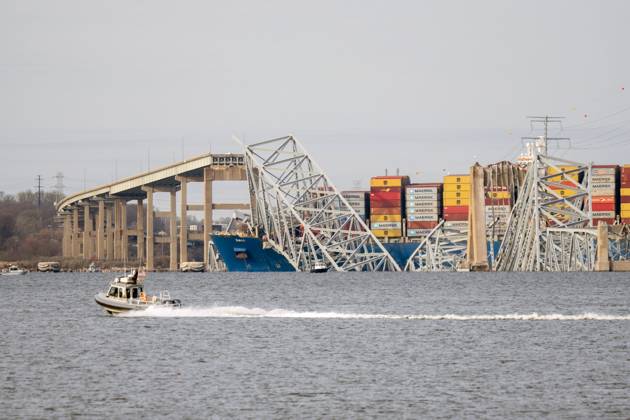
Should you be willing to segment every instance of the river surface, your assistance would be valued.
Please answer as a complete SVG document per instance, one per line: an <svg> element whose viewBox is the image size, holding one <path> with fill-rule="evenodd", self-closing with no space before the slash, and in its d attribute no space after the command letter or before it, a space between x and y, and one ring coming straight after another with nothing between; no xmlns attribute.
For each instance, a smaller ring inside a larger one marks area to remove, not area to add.
<svg viewBox="0 0 630 420"><path fill-rule="evenodd" d="M630 418L630 277L626 274L519 274L437 273L433 274L369 273L346 274L246 273L198 274L150 273L146 286L149 292L167 289L187 305L182 310L156 310L134 316L108 316L94 303L93 294L106 288L113 273L30 274L20 278L0 276L0 418L65 417L110 418L138 417L201 418L334 418L503 417Z"/></svg>

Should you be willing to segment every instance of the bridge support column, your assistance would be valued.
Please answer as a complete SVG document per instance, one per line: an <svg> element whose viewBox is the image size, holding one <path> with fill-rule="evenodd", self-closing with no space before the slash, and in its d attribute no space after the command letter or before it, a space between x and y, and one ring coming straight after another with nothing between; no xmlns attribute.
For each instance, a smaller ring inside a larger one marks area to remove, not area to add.
<svg viewBox="0 0 630 420"><path fill-rule="evenodd" d="M72 257L76 258L80 256L80 245L79 238L80 234L79 227L79 211L77 206L72 209L72 216L73 220L72 225Z"/></svg>
<svg viewBox="0 0 630 420"><path fill-rule="evenodd" d="M137 245L137 258L141 264L144 259L145 254L144 233L144 216L143 199L137 199L136 218L136 227L137 239L136 237Z"/></svg>
<svg viewBox="0 0 630 420"><path fill-rule="evenodd" d="M102 200L98 200L98 208L97 231L96 240L97 256L98 260L104 260L105 256L105 219L105 202Z"/></svg>
<svg viewBox="0 0 630 420"><path fill-rule="evenodd" d="M153 188L149 187L143 187L143 190L146 191L147 197L147 204L146 213L147 211L146 224L146 269L150 271L154 270L154 235L153 230L154 228L153 223L154 219L153 212Z"/></svg>
<svg viewBox="0 0 630 420"><path fill-rule="evenodd" d="M127 201L123 199L119 200L120 216L120 257L124 262L128 261L128 236L127 213Z"/></svg>
<svg viewBox="0 0 630 420"><path fill-rule="evenodd" d="M112 204L108 204L105 210L106 214L106 230L105 228L106 242L105 246L106 254L106 259L110 261L114 259L114 237L115 233L113 229L113 209L111 205Z"/></svg>
<svg viewBox="0 0 630 420"><path fill-rule="evenodd" d="M63 228L63 232L62 253L64 258L70 257L72 254L72 220L70 214L65 214L64 217Z"/></svg>
<svg viewBox="0 0 630 420"><path fill-rule="evenodd" d="M114 248L113 250L114 260L121 260L120 248L121 250L120 243L120 207L118 203L118 199L115 199L113 205L113 217L114 227L113 231L114 235L113 236Z"/></svg>
<svg viewBox="0 0 630 420"><path fill-rule="evenodd" d="M595 271L610 271L609 249L608 232L607 224L600 221L597 230L597 255L595 265Z"/></svg>
<svg viewBox="0 0 630 420"><path fill-rule="evenodd" d="M92 243L91 239L92 225L92 221L90 213L90 209L89 204L84 204L84 217L83 240L83 260L92 258Z"/></svg>
<svg viewBox="0 0 630 420"><path fill-rule="evenodd" d="M182 264L188 260L187 246L188 240L187 210L187 187L188 179L185 177L179 177L175 178L180 182L180 219L179 242L180 268L181 268Z"/></svg>
<svg viewBox="0 0 630 420"><path fill-rule="evenodd" d="M170 239L169 256L169 267L170 271L176 271L178 266L177 249L177 231L176 220L177 216L176 207L176 191L174 188L170 193L170 215L169 219L170 223L169 230Z"/></svg>
<svg viewBox="0 0 630 420"><path fill-rule="evenodd" d="M213 174L212 167L206 167L204 170L203 204L204 218L203 247L204 253L204 267L207 271L209 268L209 241L212 230L212 184Z"/></svg>
<svg viewBox="0 0 630 420"><path fill-rule="evenodd" d="M488 271L489 267L488 263L486 231L485 208L484 168L478 164L471 167L471 187L469 221L468 246L468 266L471 271Z"/></svg>

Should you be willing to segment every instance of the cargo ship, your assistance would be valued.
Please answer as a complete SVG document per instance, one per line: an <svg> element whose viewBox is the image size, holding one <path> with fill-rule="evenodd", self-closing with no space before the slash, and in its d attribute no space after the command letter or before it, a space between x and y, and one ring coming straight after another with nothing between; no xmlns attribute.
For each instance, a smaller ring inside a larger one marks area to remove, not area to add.
<svg viewBox="0 0 630 420"><path fill-rule="evenodd" d="M211 236L214 246L218 253L220 258L225 265L227 271L234 272L291 272L295 270L285 257L263 243L263 240L257 237L235 234L219 234Z"/></svg>

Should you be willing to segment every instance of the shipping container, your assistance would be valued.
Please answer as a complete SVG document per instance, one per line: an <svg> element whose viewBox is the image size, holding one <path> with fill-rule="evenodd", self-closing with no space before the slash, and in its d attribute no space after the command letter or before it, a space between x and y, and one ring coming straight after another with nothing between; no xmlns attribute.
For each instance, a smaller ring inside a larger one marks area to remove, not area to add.
<svg viewBox="0 0 630 420"><path fill-rule="evenodd" d="M592 202L595 203L615 203L615 197L610 195L602 196L594 196L596 195L592 196Z"/></svg>
<svg viewBox="0 0 630 420"><path fill-rule="evenodd" d="M442 187L436 187L438 186L430 187L420 187L408 186L405 188L406 194L410 195L417 194L433 194L437 195L441 193L442 191Z"/></svg>
<svg viewBox="0 0 630 420"><path fill-rule="evenodd" d="M371 216L380 215L399 215L399 217L402 213L402 208L398 207L384 208L376 208L372 207L371 209L370 207L370 214Z"/></svg>
<svg viewBox="0 0 630 420"><path fill-rule="evenodd" d="M470 203L470 199L444 199L443 202L444 207L451 206L468 206Z"/></svg>
<svg viewBox="0 0 630 420"><path fill-rule="evenodd" d="M593 202L591 205L593 211L610 211L614 212L615 210L616 204L614 203L597 203ZM626 209L630 210L630 204L627 204L628 208ZM623 210L623 206L622 204L622 208Z"/></svg>
<svg viewBox="0 0 630 420"><path fill-rule="evenodd" d="M443 194L444 199L470 199L470 191L455 191L457 192L449 191L445 191Z"/></svg>
<svg viewBox="0 0 630 420"><path fill-rule="evenodd" d="M615 212L613 211L593 211L592 213L592 217L595 218L614 218L615 216Z"/></svg>
<svg viewBox="0 0 630 420"><path fill-rule="evenodd" d="M393 229L400 230L401 228L401 222L374 222L370 225L372 229L382 229L389 230Z"/></svg>
<svg viewBox="0 0 630 420"><path fill-rule="evenodd" d="M415 207L413 208L407 208L406 212L408 215L411 214L434 214L439 215L441 209L429 207Z"/></svg>
<svg viewBox="0 0 630 420"><path fill-rule="evenodd" d="M351 200L358 201L362 201L367 200L369 195L369 191L343 191L342 190L341 195L349 201Z"/></svg>
<svg viewBox="0 0 630 420"><path fill-rule="evenodd" d="M440 218L436 215L432 214L411 214L407 216L407 220L410 222L419 221L436 221Z"/></svg>
<svg viewBox="0 0 630 420"><path fill-rule="evenodd" d="M443 215L443 219L446 221L463 221L468 220L468 214L466 213L450 213L444 212Z"/></svg>
<svg viewBox="0 0 630 420"><path fill-rule="evenodd" d="M441 201L442 197L442 194L438 195L418 194L408 194L410 195L406 195L406 200L409 201Z"/></svg>
<svg viewBox="0 0 630 420"><path fill-rule="evenodd" d="M442 207L442 205L441 201L418 200L409 201L409 199L406 203L406 207L409 208L415 208L419 207L426 208L434 208L438 209Z"/></svg>
<svg viewBox="0 0 630 420"><path fill-rule="evenodd" d="M439 223L436 221L407 221L407 228L410 229L433 229Z"/></svg>
<svg viewBox="0 0 630 420"><path fill-rule="evenodd" d="M472 186L468 183L446 183L444 186L444 192L470 191Z"/></svg>
<svg viewBox="0 0 630 420"><path fill-rule="evenodd" d="M402 232L400 229L396 230L392 229L393 230L376 229L371 231L376 237L381 238L386 238L388 237L393 238L397 238L402 236Z"/></svg>
<svg viewBox="0 0 630 420"><path fill-rule="evenodd" d="M451 184L469 184L470 182L470 175L464 174L460 174L462 175L448 175L444 176L443 181L444 179L444 184L450 183Z"/></svg>
<svg viewBox="0 0 630 420"><path fill-rule="evenodd" d="M376 222L399 222L403 219L402 218L400 214L379 215L371 214L373 215L369 218L373 223Z"/></svg>
<svg viewBox="0 0 630 420"><path fill-rule="evenodd" d="M378 208L395 208L402 209L402 205L401 201L395 200L376 200L370 202L370 207L372 210Z"/></svg>
<svg viewBox="0 0 630 420"><path fill-rule="evenodd" d="M469 210L469 206L445 206L443 209L444 213L463 213L467 214Z"/></svg>
<svg viewBox="0 0 630 420"><path fill-rule="evenodd" d="M372 177L370 183L370 187L401 187L409 184L409 177L405 176L380 176L376 177Z"/></svg>
<svg viewBox="0 0 630 420"><path fill-rule="evenodd" d="M402 196L400 192L379 191L375 191L370 193L370 202L375 202L383 200L389 200L393 201L396 200L399 202L403 201L402 200Z"/></svg>
<svg viewBox="0 0 630 420"><path fill-rule="evenodd" d="M432 231L434 229L410 229L408 230L407 231L407 237L423 237L429 235Z"/></svg>

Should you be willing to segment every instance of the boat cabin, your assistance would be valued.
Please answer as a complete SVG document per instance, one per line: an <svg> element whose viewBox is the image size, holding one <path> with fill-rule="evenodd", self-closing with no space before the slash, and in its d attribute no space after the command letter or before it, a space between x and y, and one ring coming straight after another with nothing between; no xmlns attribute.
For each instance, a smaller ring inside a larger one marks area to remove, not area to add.
<svg viewBox="0 0 630 420"><path fill-rule="evenodd" d="M135 284L112 283L107 293L108 298L109 297L127 299L140 299L143 292L143 286Z"/></svg>

